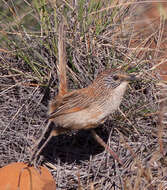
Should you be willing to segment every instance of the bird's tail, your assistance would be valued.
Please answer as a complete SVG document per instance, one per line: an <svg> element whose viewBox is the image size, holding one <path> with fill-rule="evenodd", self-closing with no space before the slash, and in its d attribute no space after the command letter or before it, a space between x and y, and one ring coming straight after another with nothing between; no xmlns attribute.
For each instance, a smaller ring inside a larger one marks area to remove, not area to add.
<svg viewBox="0 0 167 190"><path fill-rule="evenodd" d="M63 95L67 93L67 85L66 68L66 56L65 39L66 34L65 31L64 22L62 18L62 22L59 24L59 28L58 35L59 35L58 40L58 56L59 62L57 68L59 80L59 95Z"/></svg>

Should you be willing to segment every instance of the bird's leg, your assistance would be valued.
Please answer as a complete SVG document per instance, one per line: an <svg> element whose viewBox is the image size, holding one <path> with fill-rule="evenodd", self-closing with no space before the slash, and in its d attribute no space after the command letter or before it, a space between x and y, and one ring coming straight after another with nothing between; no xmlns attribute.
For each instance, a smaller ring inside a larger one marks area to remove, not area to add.
<svg viewBox="0 0 167 190"><path fill-rule="evenodd" d="M47 125L44 129L42 134L40 138L37 142L32 149L33 151L31 155L29 163L31 164L29 165L31 165L35 157L36 157L39 145L41 144L44 137L51 123L52 122L48 121Z"/></svg>
<svg viewBox="0 0 167 190"><path fill-rule="evenodd" d="M40 154L43 149L48 143L53 136L57 136L61 134L63 134L69 131L68 129L58 127L54 128L55 127L50 127L51 124L51 123L52 122L48 121L47 125L44 130L40 138L36 144L33 149L34 149L32 155L31 155L29 163L31 164L33 163L35 165L37 159L39 154ZM47 139L43 139L48 130L49 130L48 134L49 133L46 138ZM48 129L50 128L50 130Z"/></svg>
<svg viewBox="0 0 167 190"><path fill-rule="evenodd" d="M122 166L123 164L123 163L119 158L117 154L113 151L111 149L102 139L100 136L98 136L94 129L91 129L91 133L95 140L102 146L106 149L109 154L110 152L110 155L112 155L114 159L118 161Z"/></svg>
<svg viewBox="0 0 167 190"><path fill-rule="evenodd" d="M32 163L33 161L33 164L36 168L36 164L37 162L38 156L41 152L43 149L48 143L52 137L53 136L51 132L50 134L46 140L40 148L39 150L34 151L34 153L32 155L30 162Z"/></svg>
<svg viewBox="0 0 167 190"><path fill-rule="evenodd" d="M57 136L65 133L68 131L69 131L69 130L62 128L58 128L56 129L52 129L52 130L47 138L38 151L36 152L35 157L37 158L39 154L40 154L43 149L48 143L53 136Z"/></svg>

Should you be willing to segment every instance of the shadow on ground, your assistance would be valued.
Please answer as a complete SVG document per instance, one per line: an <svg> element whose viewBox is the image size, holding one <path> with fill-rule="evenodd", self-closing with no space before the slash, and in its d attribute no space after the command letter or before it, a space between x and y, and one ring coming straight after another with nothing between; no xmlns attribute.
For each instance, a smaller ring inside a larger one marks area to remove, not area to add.
<svg viewBox="0 0 167 190"><path fill-rule="evenodd" d="M74 163L72 162L78 163L85 160L89 160L91 156L96 155L104 151L104 148L99 145L92 136L90 132L90 130L84 130L76 132L76 134L68 135L66 134L55 137L53 137L43 150L41 154L42 155L44 156L44 160L47 161L52 162L56 162L60 161L64 163ZM106 130L100 126L99 128L95 129L99 136L103 137L103 140L107 143L108 138L108 134Z"/></svg>

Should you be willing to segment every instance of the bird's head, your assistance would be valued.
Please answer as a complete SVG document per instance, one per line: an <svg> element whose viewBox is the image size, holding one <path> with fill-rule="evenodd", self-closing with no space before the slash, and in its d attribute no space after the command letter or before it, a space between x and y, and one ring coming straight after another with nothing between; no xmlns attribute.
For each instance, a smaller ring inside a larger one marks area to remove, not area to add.
<svg viewBox="0 0 167 190"><path fill-rule="evenodd" d="M98 75L94 82L94 84L95 82L97 87L97 84L100 88L100 85L106 88L107 89L114 89L121 85L121 83L123 87L123 84L126 85L131 81L137 80L136 79L135 75L129 75L119 70L110 69L106 69L108 70L105 70Z"/></svg>

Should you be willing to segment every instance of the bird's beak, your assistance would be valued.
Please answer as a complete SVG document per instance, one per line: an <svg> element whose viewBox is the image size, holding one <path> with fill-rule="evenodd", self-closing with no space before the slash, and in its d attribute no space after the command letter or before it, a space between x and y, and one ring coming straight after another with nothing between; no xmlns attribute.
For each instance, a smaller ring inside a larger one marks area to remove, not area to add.
<svg viewBox="0 0 167 190"><path fill-rule="evenodd" d="M136 76L131 74L132 75L120 74L119 77L121 80L128 81L133 81L137 80L137 77Z"/></svg>

